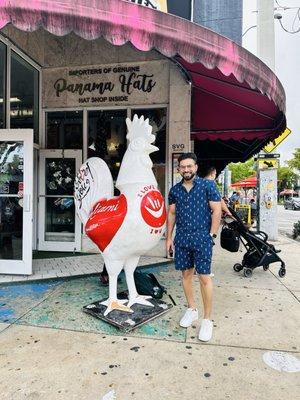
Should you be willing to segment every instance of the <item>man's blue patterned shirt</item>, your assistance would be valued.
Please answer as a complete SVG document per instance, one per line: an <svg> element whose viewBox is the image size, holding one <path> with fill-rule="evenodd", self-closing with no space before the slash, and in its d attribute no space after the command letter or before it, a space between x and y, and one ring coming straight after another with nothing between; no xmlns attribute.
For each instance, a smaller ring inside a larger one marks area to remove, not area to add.
<svg viewBox="0 0 300 400"><path fill-rule="evenodd" d="M197 246L209 235L211 226L211 209L209 205L209 201L217 202L221 202L221 197L214 181L196 177L193 182L193 186L189 192L186 189L183 185L183 180L171 188L168 199L170 205L175 203L176 213L176 227L175 244L182 246L192 247Z"/></svg>

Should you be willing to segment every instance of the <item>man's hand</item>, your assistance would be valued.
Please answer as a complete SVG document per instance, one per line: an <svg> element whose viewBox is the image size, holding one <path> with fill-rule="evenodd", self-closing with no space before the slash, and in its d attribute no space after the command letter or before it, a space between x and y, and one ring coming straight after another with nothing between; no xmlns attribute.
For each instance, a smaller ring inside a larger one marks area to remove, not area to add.
<svg viewBox="0 0 300 400"><path fill-rule="evenodd" d="M228 210L229 211L226 210L221 212L223 213L222 218L228 217L226 216L233 218L233 217L232 213Z"/></svg>
<svg viewBox="0 0 300 400"><path fill-rule="evenodd" d="M173 257L174 251L174 244L172 238L172 236L175 224L175 217L176 213L175 208L175 204L171 204L169 207L168 211L167 226L167 237L166 246L167 254L171 257Z"/></svg>
<svg viewBox="0 0 300 400"><path fill-rule="evenodd" d="M174 244L172 239L167 239L166 244L167 254L171 257L173 257L174 251Z"/></svg>

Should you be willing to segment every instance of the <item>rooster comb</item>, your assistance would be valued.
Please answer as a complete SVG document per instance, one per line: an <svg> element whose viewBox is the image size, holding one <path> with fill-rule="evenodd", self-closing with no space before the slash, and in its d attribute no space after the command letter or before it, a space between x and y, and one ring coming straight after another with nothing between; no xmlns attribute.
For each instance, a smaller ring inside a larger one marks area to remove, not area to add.
<svg viewBox="0 0 300 400"><path fill-rule="evenodd" d="M155 137L152 133L152 127L149 123L149 119L144 119L144 115L139 118L136 113L131 121L128 117L126 120L126 123L128 130L127 136L126 136L129 141L131 141L137 138L144 138L146 139L148 143L152 143L155 141Z"/></svg>

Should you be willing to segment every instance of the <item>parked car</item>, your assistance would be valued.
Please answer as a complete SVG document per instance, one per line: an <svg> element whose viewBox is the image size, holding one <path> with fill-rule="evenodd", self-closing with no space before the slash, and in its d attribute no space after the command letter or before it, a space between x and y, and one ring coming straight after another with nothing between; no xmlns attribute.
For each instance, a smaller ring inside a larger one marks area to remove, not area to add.
<svg viewBox="0 0 300 400"><path fill-rule="evenodd" d="M284 208L287 209L291 209L293 210L300 209L300 197L290 197L284 201Z"/></svg>

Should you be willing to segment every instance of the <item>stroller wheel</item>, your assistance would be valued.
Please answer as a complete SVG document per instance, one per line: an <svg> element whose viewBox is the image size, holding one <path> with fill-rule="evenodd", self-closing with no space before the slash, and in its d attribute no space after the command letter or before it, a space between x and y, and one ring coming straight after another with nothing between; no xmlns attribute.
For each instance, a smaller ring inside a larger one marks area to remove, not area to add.
<svg viewBox="0 0 300 400"><path fill-rule="evenodd" d="M252 275L252 269L248 268L244 268L244 275L246 278L250 278Z"/></svg>
<svg viewBox="0 0 300 400"><path fill-rule="evenodd" d="M269 269L269 265L263 265L263 270L266 271Z"/></svg>
<svg viewBox="0 0 300 400"><path fill-rule="evenodd" d="M233 270L236 272L240 272L243 268L243 266L241 264L237 263L233 265Z"/></svg>
<svg viewBox="0 0 300 400"><path fill-rule="evenodd" d="M280 268L279 272L278 273L279 277L283 278L286 274L286 272L285 268Z"/></svg>

